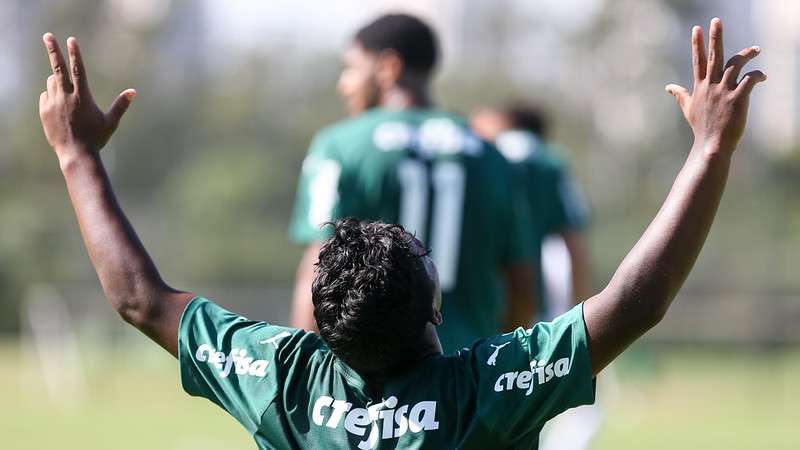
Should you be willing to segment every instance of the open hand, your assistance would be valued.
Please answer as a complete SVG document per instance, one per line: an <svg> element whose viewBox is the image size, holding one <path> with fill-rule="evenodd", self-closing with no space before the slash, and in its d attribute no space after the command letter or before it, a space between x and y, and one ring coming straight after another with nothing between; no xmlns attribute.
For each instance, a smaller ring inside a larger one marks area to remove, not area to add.
<svg viewBox="0 0 800 450"><path fill-rule="evenodd" d="M72 37L68 38L67 45L71 71L68 69L56 40L51 33L46 33L43 38L53 72L47 79L47 90L40 95L39 106L40 117L47 140L59 157L71 156L79 152L97 152L105 145L117 127L121 118L136 95L136 91L129 88L120 94L107 112L103 112L97 105L90 91L84 66L76 39Z"/></svg>
<svg viewBox="0 0 800 450"><path fill-rule="evenodd" d="M675 97L694 134L696 147L713 152L721 151L729 154L733 152L743 133L746 122L750 94L757 83L766 80L766 75L758 69L747 73L739 80L740 73L744 65L760 53L760 47L748 47L736 54L723 66L724 57L723 53L722 24L719 18L713 18L710 24L709 55L706 59L702 27L696 26L692 29L692 57L694 86L691 95L686 88L675 84L666 85L666 91Z"/></svg>

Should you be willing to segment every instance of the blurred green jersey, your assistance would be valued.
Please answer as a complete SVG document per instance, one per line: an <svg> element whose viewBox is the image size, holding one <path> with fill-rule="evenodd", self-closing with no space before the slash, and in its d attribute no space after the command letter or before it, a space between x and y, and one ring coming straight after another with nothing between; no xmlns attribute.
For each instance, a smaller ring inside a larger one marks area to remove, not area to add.
<svg viewBox="0 0 800 450"><path fill-rule="evenodd" d="M325 240L330 230L320 226L325 222L348 217L402 224L428 247L438 268L443 295L444 324L438 329L445 351L452 352L479 338L495 334L501 330L505 304L501 268L530 259L530 219L526 203L522 200L510 165L496 149L475 137L461 116L432 109L397 111L373 109L357 117L329 126L318 133L303 164L290 231L291 238L299 244Z"/></svg>
<svg viewBox="0 0 800 450"><path fill-rule="evenodd" d="M526 131L512 130L499 135L496 140L497 148L512 165L520 181L532 218L532 235L530 253L534 258L539 269L537 274L540 304L538 310L540 318L552 318L552 313L544 286L541 268L542 243L547 236L569 230L582 230L589 226L589 209L585 200L564 159L553 146L544 143L534 134Z"/></svg>

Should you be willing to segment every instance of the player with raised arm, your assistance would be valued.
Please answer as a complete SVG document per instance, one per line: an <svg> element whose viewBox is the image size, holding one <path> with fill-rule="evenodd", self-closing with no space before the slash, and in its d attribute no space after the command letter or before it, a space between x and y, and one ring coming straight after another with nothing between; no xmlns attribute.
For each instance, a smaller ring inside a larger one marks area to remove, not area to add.
<svg viewBox="0 0 800 450"><path fill-rule="evenodd" d="M548 419L568 408L594 401L593 377L641 335L660 321L691 269L710 228L725 185L733 153L744 130L750 92L766 76L755 70L738 79L743 65L759 53L758 47L746 48L723 65L722 24L715 18L710 26L710 52L706 59L701 28L692 29L694 90L669 85L694 133L694 145L663 206L603 291L551 322L485 339L452 356L443 356L436 330L442 304L436 267L418 240L398 226L347 219L338 222L321 250L312 295L320 334L245 319L201 297L170 288L163 280L119 207L99 155L135 94L125 90L106 113L100 110L91 96L77 41L68 38L69 69L52 34L43 36L53 71L40 98L40 116L49 143L55 150L86 246L107 298L120 315L179 359L183 386L188 393L212 400L246 426L260 448L411 448L422 449L535 448L539 430Z"/></svg>
<svg viewBox="0 0 800 450"><path fill-rule="evenodd" d="M429 248L439 270L445 307L442 312L444 319L439 335L445 352L454 352L480 338L529 324L535 315L536 298L530 251L530 217L520 189L515 188L511 167L495 149L474 136L464 118L434 107L429 88L439 57L434 31L418 18L402 14L383 15L358 30L345 53L338 89L352 117L317 132L302 168L290 231L291 239L307 247L297 271L293 303L292 326L315 331L311 287L320 247L331 231L320 225L338 218L349 217L401 224Z"/></svg>

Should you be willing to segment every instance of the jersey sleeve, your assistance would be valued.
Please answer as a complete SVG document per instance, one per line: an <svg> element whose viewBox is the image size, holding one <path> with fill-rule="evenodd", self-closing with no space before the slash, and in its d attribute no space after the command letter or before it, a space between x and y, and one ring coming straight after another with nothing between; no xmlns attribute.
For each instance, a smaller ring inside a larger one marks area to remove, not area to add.
<svg viewBox="0 0 800 450"><path fill-rule="evenodd" d="M567 409L594 402L595 384L592 372L584 321L582 305L578 305L552 322L536 324L532 329L524 330L520 328L513 332L487 339L476 344L472 351L478 389L477 413L483 424L508 443L514 442L515 438L538 432L546 422Z"/></svg>
<svg viewBox="0 0 800 450"><path fill-rule="evenodd" d="M322 225L336 219L335 215L339 202L339 185L342 169L340 162L334 158L332 141L322 133L315 137L302 166L289 233L291 239L296 243L305 244L322 241L328 238L330 231L325 229Z"/></svg>
<svg viewBox="0 0 800 450"><path fill-rule="evenodd" d="M188 305L182 316L179 329L179 360L182 385L187 394L206 398L217 404L241 423L251 434L257 431L263 413L279 393L284 371L290 370L292 365L298 363L296 355L304 349L314 351L305 331L296 329L271 325L264 322L250 320L230 312L204 298L196 298Z"/></svg>

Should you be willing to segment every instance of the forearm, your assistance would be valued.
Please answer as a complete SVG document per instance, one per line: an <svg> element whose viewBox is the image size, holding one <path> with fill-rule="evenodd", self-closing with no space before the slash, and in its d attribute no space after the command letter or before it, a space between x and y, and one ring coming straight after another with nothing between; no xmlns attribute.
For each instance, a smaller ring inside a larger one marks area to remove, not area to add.
<svg viewBox="0 0 800 450"><path fill-rule="evenodd" d="M568 250L570 257L573 297L575 304L585 300L593 293L591 287L590 255L587 241L584 233L580 231L570 230L562 232L562 237Z"/></svg>
<svg viewBox="0 0 800 450"><path fill-rule="evenodd" d="M503 332L509 332L514 330L519 327L526 329L531 328L537 320L537 308L535 302L529 300L529 298L515 294L508 294L508 306L503 321Z"/></svg>
<svg viewBox="0 0 800 450"><path fill-rule="evenodd" d="M318 260L320 245L316 243L309 245L305 250L297 269L292 302L291 321L291 326L311 331L317 332L318 330L314 314L314 308L312 298L312 286L315 274L314 269Z"/></svg>
<svg viewBox="0 0 800 450"><path fill-rule="evenodd" d="M538 309L538 297L536 294L536 280L534 268L527 264L516 264L505 268L506 292L506 302L507 306L503 320L503 331L511 331L519 327L526 328L530 328L537 319Z"/></svg>
<svg viewBox="0 0 800 450"><path fill-rule="evenodd" d="M726 183L730 165L730 154L725 152L708 152L701 149L693 149L659 212L642 237L625 259L609 284L609 289L616 290L622 302L629 302L631 308L639 307L648 310L654 310L656 318L663 314L687 277L705 241L714 219ZM647 299L643 304L639 299Z"/></svg>
<svg viewBox="0 0 800 450"><path fill-rule="evenodd" d="M633 341L660 321L691 269L701 249L711 226L725 186L730 166L730 151L712 151L716 149L693 148L662 207L643 235L621 264L605 290L585 303L588 333L594 334L593 363L596 372L609 363Z"/></svg>
<svg viewBox="0 0 800 450"><path fill-rule="evenodd" d="M99 155L85 152L79 156L59 159L71 202L75 210L84 242L105 294L109 301L125 320L134 324L142 324L153 309L152 301L163 293L171 291L162 280L156 268L120 207L118 203Z"/></svg>

